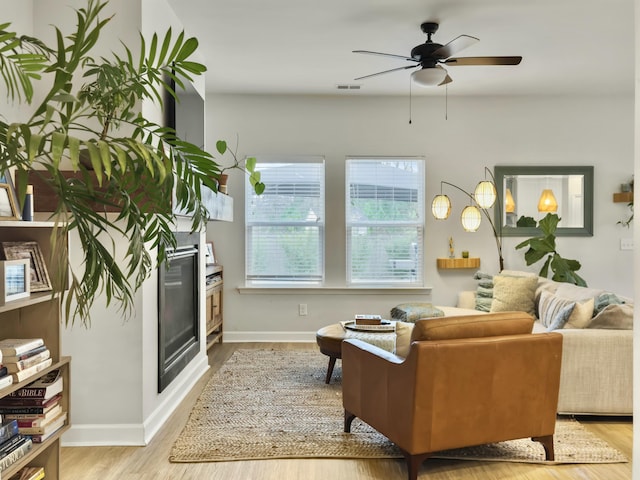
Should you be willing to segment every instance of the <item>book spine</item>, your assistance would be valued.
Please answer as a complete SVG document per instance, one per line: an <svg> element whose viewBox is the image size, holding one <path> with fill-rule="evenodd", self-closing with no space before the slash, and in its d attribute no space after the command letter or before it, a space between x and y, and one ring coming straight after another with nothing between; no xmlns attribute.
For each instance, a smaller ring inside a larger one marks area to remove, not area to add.
<svg viewBox="0 0 640 480"><path fill-rule="evenodd" d="M26 387L21 389L20 389L9 394L8 397L13 398L19 397L34 398L44 398L46 394L46 388L30 388Z"/></svg>
<svg viewBox="0 0 640 480"><path fill-rule="evenodd" d="M21 340L19 339L10 343L12 344L1 344L0 349L4 356L16 356L21 355L30 351L44 344L43 339Z"/></svg>
<svg viewBox="0 0 640 480"><path fill-rule="evenodd" d="M51 402L53 397L49 399L39 398L17 397L5 397L0 399L0 407L41 407L49 402ZM60 394L57 395L60 396Z"/></svg>
<svg viewBox="0 0 640 480"><path fill-rule="evenodd" d="M33 443L29 437L24 437L28 440L22 444L10 453L3 458L0 459L0 471L5 469L17 461L25 455L31 450Z"/></svg>
<svg viewBox="0 0 640 480"><path fill-rule="evenodd" d="M3 356L4 363L16 362L27 359L48 349L45 345L41 346L33 349L23 354L14 356Z"/></svg>
<svg viewBox="0 0 640 480"><path fill-rule="evenodd" d="M6 367L10 373L13 373L24 370L38 364L43 361L49 359L50 355L49 349L26 359L15 362L5 362Z"/></svg>
<svg viewBox="0 0 640 480"><path fill-rule="evenodd" d="M0 444L8 440L18 434L18 425L17 420L12 420L0 425Z"/></svg>
<svg viewBox="0 0 640 480"><path fill-rule="evenodd" d="M20 382L50 366L52 363L52 359L47 359L38 364L16 373L11 374L16 382Z"/></svg>
<svg viewBox="0 0 640 480"><path fill-rule="evenodd" d="M49 407L25 406L27 407L12 407L0 406L0 413L5 414L5 417L10 418L11 415L25 415L30 416L44 414L48 411Z"/></svg>
<svg viewBox="0 0 640 480"><path fill-rule="evenodd" d="M0 445L0 458L4 457L10 453L26 441L27 437L23 435L18 434L7 441Z"/></svg>

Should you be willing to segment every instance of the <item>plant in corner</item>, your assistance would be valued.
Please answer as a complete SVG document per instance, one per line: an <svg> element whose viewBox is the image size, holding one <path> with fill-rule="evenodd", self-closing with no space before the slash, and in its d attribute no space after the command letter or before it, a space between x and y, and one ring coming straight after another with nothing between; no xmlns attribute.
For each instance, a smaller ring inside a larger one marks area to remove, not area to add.
<svg viewBox="0 0 640 480"><path fill-rule="evenodd" d="M104 294L107 303L116 302L125 315L131 312L133 295L155 266L148 249L158 248L157 263L165 261L165 247L174 245L175 210L192 216L192 228L195 232L206 223L208 214L201 195L203 185L215 191L221 168L210 153L177 137L175 130L153 122L142 114L142 101L163 105L165 91L177 98L169 80L180 86L206 70L205 66L191 60L199 41L168 30L165 35L146 39L140 34L140 49L135 53L125 45L122 53L96 59L90 54L112 17L100 17L107 1L88 0L85 8L76 9L76 30L66 36L56 27L56 45L49 46L39 39L11 32L9 23L0 24L0 72L9 100L23 102L22 109L32 108L26 121L10 122L0 118L0 173L15 171L19 199L24 197L29 175L39 175L58 199L52 210L57 232L77 232L83 256L81 270L60 268L61 277L54 281L54 290L63 295L67 322L78 318L86 324L90 319L90 308L97 295ZM66 261L66 247L52 237L52 261ZM265 190L253 165L248 161L245 167L258 194ZM121 237L129 240L123 261L117 257L115 246ZM113 217L105 213L105 207L117 207L120 212ZM66 169L74 173L71 177L62 173ZM65 293L62 286L68 284L70 289Z"/></svg>
<svg viewBox="0 0 640 480"><path fill-rule="evenodd" d="M556 251L555 233L560 219L557 214L549 213L537 223L543 235L538 237L534 237L522 242L516 246L517 250L528 246L529 247L525 254L526 265L531 265L541 260L546 256L543 266L540 270L539 275L543 277L548 277L549 267L553 272L552 280L562 282L570 283L581 286L587 286L586 282L575 272L581 268L581 264L577 260L565 259Z"/></svg>

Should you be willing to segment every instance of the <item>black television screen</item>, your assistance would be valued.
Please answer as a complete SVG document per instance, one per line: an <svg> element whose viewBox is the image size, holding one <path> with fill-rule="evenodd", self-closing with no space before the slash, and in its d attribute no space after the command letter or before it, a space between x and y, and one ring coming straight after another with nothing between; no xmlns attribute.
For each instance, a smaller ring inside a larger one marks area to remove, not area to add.
<svg viewBox="0 0 640 480"><path fill-rule="evenodd" d="M205 103L204 99L193 86L191 82L184 80L184 89L177 85L172 79L171 86L176 93L178 98L177 102L170 94L167 93L165 103L166 121L166 125L174 129L181 140L188 142L204 149L205 137L204 125L205 113Z"/></svg>

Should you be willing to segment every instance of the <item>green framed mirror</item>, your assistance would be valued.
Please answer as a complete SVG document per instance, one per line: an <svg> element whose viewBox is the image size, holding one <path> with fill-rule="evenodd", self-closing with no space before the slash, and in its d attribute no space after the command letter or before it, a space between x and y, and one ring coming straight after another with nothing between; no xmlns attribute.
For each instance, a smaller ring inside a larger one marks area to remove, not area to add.
<svg viewBox="0 0 640 480"><path fill-rule="evenodd" d="M496 227L501 227L503 236L534 236L540 233L536 226L538 221L549 213L556 213L561 219L556 232L556 236L593 236L593 196L594 174L593 166L500 166L493 167L498 197L501 201L501 208L494 208L494 212Z"/></svg>

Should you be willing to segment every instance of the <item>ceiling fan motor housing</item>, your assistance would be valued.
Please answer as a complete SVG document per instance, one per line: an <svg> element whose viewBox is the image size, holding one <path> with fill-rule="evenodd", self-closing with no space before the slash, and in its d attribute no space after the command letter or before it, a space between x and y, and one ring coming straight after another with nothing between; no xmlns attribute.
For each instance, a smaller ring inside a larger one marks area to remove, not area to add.
<svg viewBox="0 0 640 480"><path fill-rule="evenodd" d="M411 51L411 57L418 61L420 61L423 67L433 67L437 62L437 58L432 56L431 54L443 46L441 44L435 43L428 41L427 43L421 44L415 47Z"/></svg>

